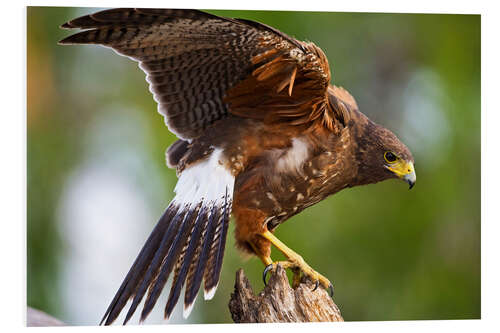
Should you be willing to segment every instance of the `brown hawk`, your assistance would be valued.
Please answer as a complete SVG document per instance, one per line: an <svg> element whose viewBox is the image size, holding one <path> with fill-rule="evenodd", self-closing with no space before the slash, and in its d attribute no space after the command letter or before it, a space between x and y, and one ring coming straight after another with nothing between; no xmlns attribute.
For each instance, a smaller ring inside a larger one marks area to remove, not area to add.
<svg viewBox="0 0 500 333"><path fill-rule="evenodd" d="M137 61L147 75L146 79L169 129L180 138L167 149L167 166L176 168L179 179L175 189L176 194L144 245L107 310L101 323L112 324L130 298L132 302L124 323L128 321L145 295L141 321L149 315L170 275L173 281L165 309L165 317L169 318L184 285L184 316L189 314L203 280L206 300L212 298L218 285L231 211L236 224L235 237L239 248L260 258L269 270L275 264L271 258L271 243L288 258L282 265L293 270L297 279L301 272L325 288L333 289L328 279L316 272L297 254L276 238L273 233L277 226L308 207L345 188L378 182L390 178L401 178L413 186L416 179L411 152L392 132L374 123L361 113L353 97L345 89L330 85L330 70L325 54L315 44L298 41L267 25L247 20L226 18L195 10L145 9L107 9L66 22L62 27L86 29L62 40L60 44L101 44Z"/></svg>

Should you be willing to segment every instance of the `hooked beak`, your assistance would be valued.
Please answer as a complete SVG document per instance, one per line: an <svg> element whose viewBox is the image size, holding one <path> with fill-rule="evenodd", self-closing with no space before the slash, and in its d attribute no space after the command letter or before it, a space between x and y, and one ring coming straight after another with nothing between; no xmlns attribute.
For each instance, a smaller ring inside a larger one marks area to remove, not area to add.
<svg viewBox="0 0 500 333"><path fill-rule="evenodd" d="M416 175L415 171L412 172L402 177L404 178L401 178L409 184L409 189L412 189L416 182Z"/></svg>
<svg viewBox="0 0 500 333"><path fill-rule="evenodd" d="M397 176L409 184L409 189L410 189L415 185L416 181L416 174L414 168L413 162L399 161L390 166L386 167L391 171Z"/></svg>

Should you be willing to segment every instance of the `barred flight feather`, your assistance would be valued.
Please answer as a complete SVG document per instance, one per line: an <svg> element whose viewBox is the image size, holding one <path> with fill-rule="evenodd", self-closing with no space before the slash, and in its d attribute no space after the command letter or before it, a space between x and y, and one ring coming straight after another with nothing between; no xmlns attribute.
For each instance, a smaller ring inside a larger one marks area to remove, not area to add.
<svg viewBox="0 0 500 333"><path fill-rule="evenodd" d="M107 10L81 17L65 23L61 27L87 29L61 40L60 44L99 44L111 48L120 55L126 56L138 62L140 67L145 73L151 91L168 128L180 138L190 142L201 136L208 127L231 114L243 117L287 122L291 125L298 123L319 124L323 115L327 119L327 127L337 128L336 124L331 124L335 119L328 113L326 92L330 79L330 72L327 60L323 52L313 44L300 42L273 28L264 24L247 20L221 17L195 10L123 8ZM272 105L286 104L291 110L298 99L306 99L303 103L306 108L311 106L313 102L320 100L323 105L313 117L308 118L301 114L281 116Z"/></svg>
<svg viewBox="0 0 500 333"><path fill-rule="evenodd" d="M165 308L165 318L169 318L179 298L182 287L186 284L184 302L184 316L188 316L200 287L202 279L205 280L205 295L213 296L219 280L232 202L234 178L223 165L222 149L215 149L206 159L187 168L181 174L175 189L176 195L168 207L144 246L106 312L101 322L109 325L117 318L129 299L133 299L125 318L124 325L129 321L146 294L146 298L139 320L144 321L155 305L172 272L174 276L168 299Z"/></svg>

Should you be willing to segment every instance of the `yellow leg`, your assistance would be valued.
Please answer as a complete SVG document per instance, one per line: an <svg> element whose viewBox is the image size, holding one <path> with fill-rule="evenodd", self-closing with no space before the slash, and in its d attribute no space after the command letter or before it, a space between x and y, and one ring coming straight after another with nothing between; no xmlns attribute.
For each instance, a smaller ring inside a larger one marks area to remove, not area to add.
<svg viewBox="0 0 500 333"><path fill-rule="evenodd" d="M267 266L273 263L273 262L270 256L266 256L261 253L252 242L249 242L249 243L253 249L256 254L266 266Z"/></svg>
<svg viewBox="0 0 500 333"><path fill-rule="evenodd" d="M301 256L292 250L288 247L282 242L273 234L269 231L266 231L260 235L269 241L281 252L285 255L288 260L287 261L279 262L275 263L275 264L279 263L283 268L291 268L294 272L294 285L298 281L297 273L301 271L307 276L316 282L322 285L325 289L329 289L332 294L333 287L329 280L322 275L312 269L304 260ZM263 259L263 261L267 266L268 265Z"/></svg>

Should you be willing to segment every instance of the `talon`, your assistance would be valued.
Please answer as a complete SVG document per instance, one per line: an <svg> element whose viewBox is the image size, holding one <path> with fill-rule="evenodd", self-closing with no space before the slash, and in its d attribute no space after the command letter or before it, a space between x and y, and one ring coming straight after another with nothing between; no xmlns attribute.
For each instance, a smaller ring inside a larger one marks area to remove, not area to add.
<svg viewBox="0 0 500 333"><path fill-rule="evenodd" d="M273 268L273 264L268 264L270 265L267 265L263 272L263 281L265 286L267 286L266 277L268 272Z"/></svg>
<svg viewBox="0 0 500 333"><path fill-rule="evenodd" d="M329 286L329 291L330 297L334 298L333 297L334 291L333 285L331 283Z"/></svg>
<svg viewBox="0 0 500 333"><path fill-rule="evenodd" d="M267 285L266 277L268 272L274 267L272 266L279 264L284 269L291 269L294 274L293 279L293 287L296 288L300 283L300 272L311 281L315 281L314 291L321 285L324 289L329 289L329 293L333 298L333 286L329 280L311 268L304 260L301 256L289 248L273 235L273 233L267 230L259 235L268 241L280 250L287 259L284 261L275 262L273 263L269 255L258 255L266 266L263 273L263 280L265 285ZM260 252L256 251L257 255Z"/></svg>

